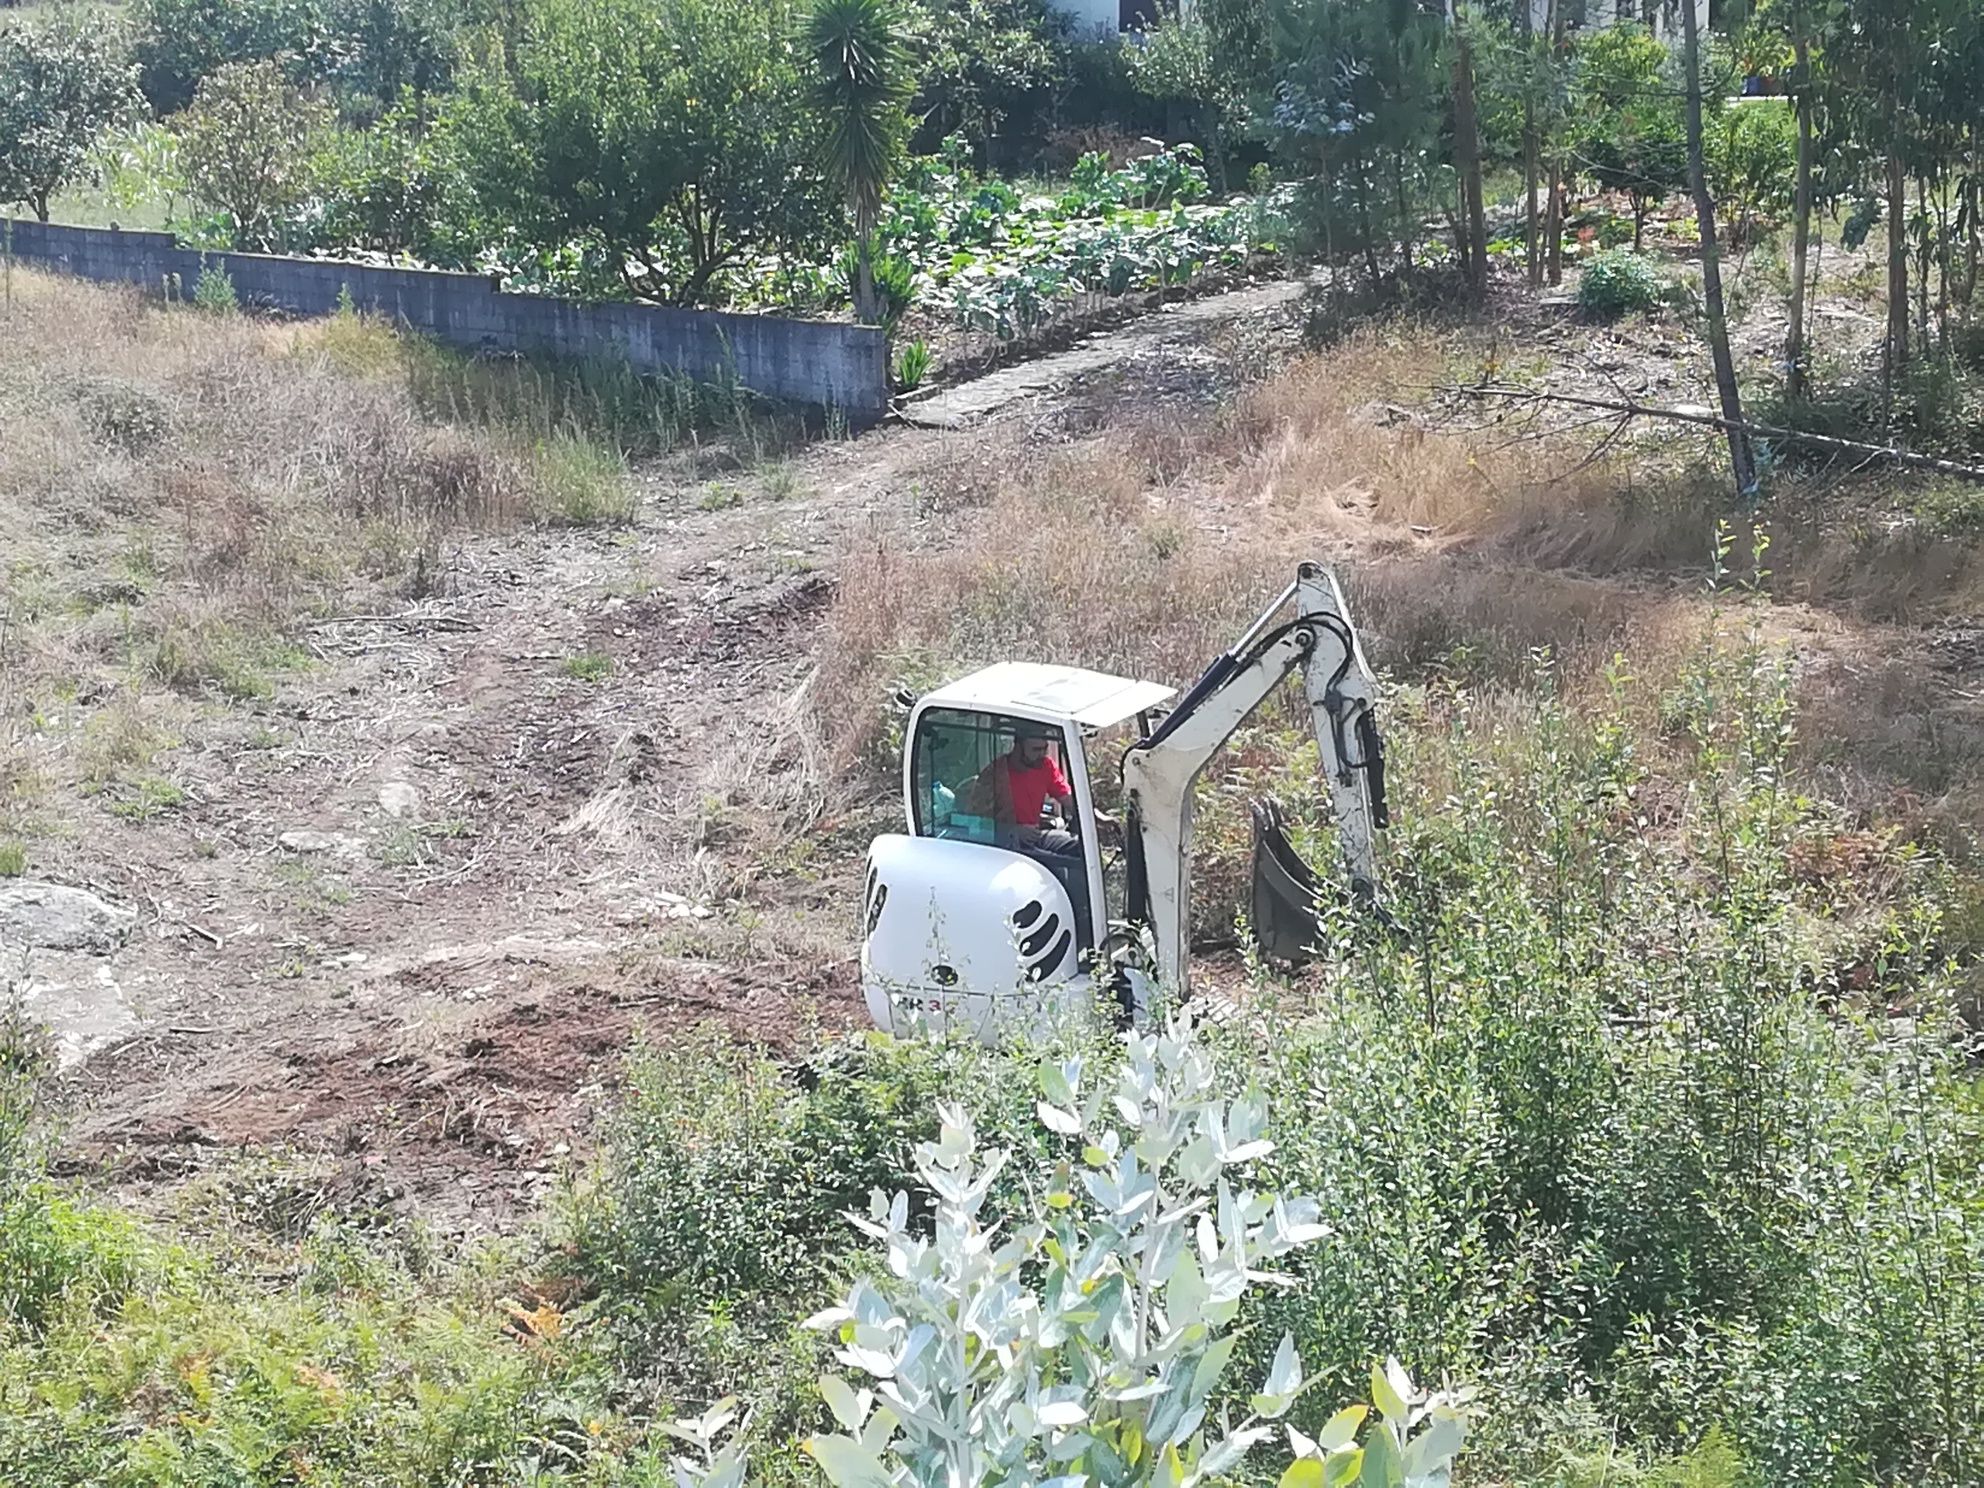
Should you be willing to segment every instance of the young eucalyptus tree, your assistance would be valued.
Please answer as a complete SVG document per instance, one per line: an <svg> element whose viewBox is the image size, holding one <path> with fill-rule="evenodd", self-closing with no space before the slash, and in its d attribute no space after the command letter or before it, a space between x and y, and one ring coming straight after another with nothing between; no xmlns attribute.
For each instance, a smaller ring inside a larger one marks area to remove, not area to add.
<svg viewBox="0 0 1984 1488"><path fill-rule="evenodd" d="M1758 479L1755 458L1746 429L1730 345L1720 269L1720 247L1715 222L1714 201L1707 182L1703 146L1702 52L1697 15L1692 0L1681 3L1685 77L1684 102L1688 174L1694 198L1702 259L1704 304L1712 359L1737 492L1744 500L1755 500Z"/></svg>
<svg viewBox="0 0 1984 1488"><path fill-rule="evenodd" d="M915 1170L936 1201L931 1219L912 1221L908 1194L876 1195L856 1224L885 1250L886 1278L856 1281L841 1302L808 1321L831 1335L845 1373L823 1377L820 1392L841 1429L805 1443L832 1488L1190 1488L1234 1472L1251 1450L1279 1437L1293 1458L1280 1478L1286 1488L1443 1488L1466 1433L1465 1392L1422 1394L1395 1359L1372 1371L1375 1417L1361 1404L1337 1412L1314 1439L1282 1424L1306 1382L1291 1338L1285 1336L1255 1391L1234 1391L1224 1378L1240 1337L1233 1327L1248 1289L1284 1283L1273 1263L1328 1233L1314 1200L1255 1192L1247 1170L1272 1150L1261 1101L1221 1098L1211 1060L1182 1021L1160 1033L1132 1038L1116 1079L1091 1085L1081 1059L1041 1067L1039 1120L1067 1143L1069 1157L1042 1175L1032 1213L1010 1229L986 1224L981 1210L1011 1154L980 1149L971 1121L958 1107L942 1106L939 1138L916 1149ZM745 1472L740 1454L716 1446L729 1406L676 1428L700 1453L676 1464L681 1488L737 1488Z"/></svg>

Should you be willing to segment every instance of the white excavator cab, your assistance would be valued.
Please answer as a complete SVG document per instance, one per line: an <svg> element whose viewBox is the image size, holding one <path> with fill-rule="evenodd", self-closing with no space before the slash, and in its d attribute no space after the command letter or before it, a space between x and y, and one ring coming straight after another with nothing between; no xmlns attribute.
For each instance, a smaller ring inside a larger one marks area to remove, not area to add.
<svg viewBox="0 0 1984 1488"><path fill-rule="evenodd" d="M1092 997L1093 957L1109 935L1104 852L1089 764L1089 744L1133 718L1144 721L1175 693L1168 687L1071 667L1011 662L993 665L928 694L913 706L905 736L904 781L907 833L884 836L871 847L862 966L866 1005L879 1026L901 1032L963 1028L983 1036L1042 1020Z"/></svg>
<svg viewBox="0 0 1984 1488"><path fill-rule="evenodd" d="M918 699L909 715L903 764L907 831L878 837L869 853L861 963L864 998L876 1025L896 1033L967 1031L990 1041L1105 1002L1133 1021L1145 1016L1157 998L1186 995L1192 787L1210 758L1280 682L1300 671L1313 716L1352 895L1365 904L1375 900L1375 831L1385 825L1382 755L1372 709L1374 686L1334 578L1316 564L1302 564L1296 579L1174 706L1172 688L1070 667L1007 661L972 674ZM1256 810L1254 920L1264 949L1296 960L1313 937L1316 896L1323 882L1293 855L1277 810ZM1123 821L1109 861L1105 857L1089 763L1092 742L1133 719L1139 730L1121 759Z"/></svg>

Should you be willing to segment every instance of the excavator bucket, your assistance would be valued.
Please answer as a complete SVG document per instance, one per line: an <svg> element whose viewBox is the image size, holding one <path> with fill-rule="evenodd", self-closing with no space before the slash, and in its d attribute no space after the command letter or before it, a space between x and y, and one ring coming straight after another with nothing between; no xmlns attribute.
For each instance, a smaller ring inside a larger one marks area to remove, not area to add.
<svg viewBox="0 0 1984 1488"><path fill-rule="evenodd" d="M1318 935L1318 899L1335 891L1302 859L1289 839L1285 815L1279 803L1267 797L1252 801L1253 841L1252 886L1250 904L1251 927L1261 953L1268 959L1297 967L1310 962Z"/></svg>

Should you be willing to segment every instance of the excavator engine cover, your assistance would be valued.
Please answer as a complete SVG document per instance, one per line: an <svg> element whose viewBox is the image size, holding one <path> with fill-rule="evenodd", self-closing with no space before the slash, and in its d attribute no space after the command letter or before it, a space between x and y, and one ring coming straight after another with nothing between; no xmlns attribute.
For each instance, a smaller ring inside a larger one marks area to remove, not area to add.
<svg viewBox="0 0 1984 1488"><path fill-rule="evenodd" d="M1298 854L1288 836L1285 814L1279 803L1266 797L1252 801L1253 847L1250 923L1260 951L1268 959L1299 967L1312 960L1319 931L1318 899L1332 891Z"/></svg>

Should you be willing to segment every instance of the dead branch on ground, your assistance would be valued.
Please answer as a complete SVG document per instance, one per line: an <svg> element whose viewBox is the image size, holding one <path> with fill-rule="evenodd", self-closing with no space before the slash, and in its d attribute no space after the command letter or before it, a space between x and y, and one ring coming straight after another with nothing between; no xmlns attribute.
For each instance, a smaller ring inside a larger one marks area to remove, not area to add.
<svg viewBox="0 0 1984 1488"><path fill-rule="evenodd" d="M1439 386L1435 391L1451 395L1500 398L1520 402L1545 403L1599 410L1625 418L1647 417L1679 422L1724 432L1734 428L1753 437L1761 437L1793 447L1803 447L1834 454L1846 454L1983 483L1984 468L1896 448L1759 424L1748 420L1734 421L1712 414L1646 404L1631 398L1609 399L1487 384Z"/></svg>

